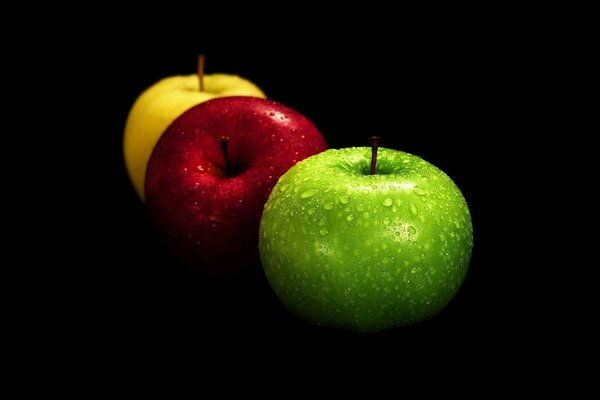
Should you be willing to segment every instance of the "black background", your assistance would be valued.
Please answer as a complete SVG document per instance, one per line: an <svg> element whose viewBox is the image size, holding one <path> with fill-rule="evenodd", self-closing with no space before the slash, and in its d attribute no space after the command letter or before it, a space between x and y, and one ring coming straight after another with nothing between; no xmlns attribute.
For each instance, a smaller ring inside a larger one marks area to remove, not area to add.
<svg viewBox="0 0 600 400"><path fill-rule="evenodd" d="M285 353L306 348L332 349L365 348L376 354L419 352L427 350L499 354L514 341L526 344L533 339L527 334L535 308L523 302L523 288L528 266L517 263L512 255L520 249L520 234L510 222L513 204L503 187L507 184L516 185L510 165L521 154L517 143L525 128L516 128L528 90L521 85L528 72L526 46L516 46L499 31L476 27L468 31L423 31L401 39L384 32L381 37L335 36L281 40L275 33L226 40L216 34L182 41L131 35L112 41L98 40L79 50L72 70L81 68L94 83L96 92L80 113L82 125L91 132L80 155L88 177L70 205L72 214L82 216L78 224L86 233L78 242L83 255L77 290L88 300L80 315L89 322L95 344L113 349L148 350L195 347L207 352L232 348L259 349L262 353ZM122 134L128 111L141 92L164 76L194 73L199 52L207 55L206 72L236 73L256 83L268 97L300 111L320 129L331 148L368 145L368 136L381 135L383 146L417 154L445 171L463 192L472 213L475 243L469 273L457 296L440 315L413 326L367 335L310 326L290 315L277 300L258 265L244 276L228 280L207 277L184 270L155 236L149 220L127 177L122 154ZM93 215L89 218L89 205L93 203Z"/></svg>

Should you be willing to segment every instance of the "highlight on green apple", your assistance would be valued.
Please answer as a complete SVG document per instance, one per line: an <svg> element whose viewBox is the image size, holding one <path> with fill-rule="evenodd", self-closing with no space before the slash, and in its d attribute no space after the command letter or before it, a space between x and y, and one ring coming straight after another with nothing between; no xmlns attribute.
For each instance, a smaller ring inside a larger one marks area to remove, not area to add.
<svg viewBox="0 0 600 400"><path fill-rule="evenodd" d="M251 82L236 75L225 74L221 73L209 74L204 74L204 55L199 55L198 60L198 69L197 74L181 76L173 76L162 79L142 93L135 102L129 114L126 122L123 145L125 161L129 176L139 197L144 201L144 187L147 165L154 147L163 133L171 123L185 111L198 104L214 98L233 96L247 96L267 98L261 89Z"/></svg>
<svg viewBox="0 0 600 400"><path fill-rule="evenodd" d="M438 314L457 293L467 273L473 244L473 230L468 206L460 190L446 174L420 157L399 151L378 147L379 138L373 137L371 148L363 147L328 150L299 162L280 178L265 205L260 225L259 246L262 264L269 283L282 303L295 315L317 325L337 327L363 332L372 332L415 323Z"/></svg>

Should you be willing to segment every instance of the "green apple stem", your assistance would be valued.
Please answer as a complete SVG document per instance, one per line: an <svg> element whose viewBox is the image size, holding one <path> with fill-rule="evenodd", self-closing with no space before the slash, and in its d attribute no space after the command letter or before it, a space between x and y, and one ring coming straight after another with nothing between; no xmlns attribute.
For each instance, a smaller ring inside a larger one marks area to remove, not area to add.
<svg viewBox="0 0 600 400"><path fill-rule="evenodd" d="M370 171L370 175L375 175L376 171L377 156L378 148L381 137L377 136L372 136L374 137L370 137L371 147L372 152L371 155Z"/></svg>
<svg viewBox="0 0 600 400"><path fill-rule="evenodd" d="M230 137L223 136L220 138L221 148L222 152L225 163L226 169L226 175L230 175L232 171L231 165L228 153L228 143L230 139Z"/></svg>
<svg viewBox="0 0 600 400"><path fill-rule="evenodd" d="M204 90L204 75L205 55L201 54L198 56L197 73L199 81L199 89L202 93Z"/></svg>

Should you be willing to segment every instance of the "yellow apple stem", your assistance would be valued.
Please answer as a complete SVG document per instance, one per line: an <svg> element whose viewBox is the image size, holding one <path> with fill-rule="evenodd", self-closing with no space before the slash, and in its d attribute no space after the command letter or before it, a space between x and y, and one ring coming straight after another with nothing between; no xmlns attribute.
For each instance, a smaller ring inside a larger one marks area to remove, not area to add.
<svg viewBox="0 0 600 400"><path fill-rule="evenodd" d="M226 169L225 173L229 176L232 171L231 165L228 153L228 143L230 139L230 137L223 136L220 138L221 148L222 152L225 163Z"/></svg>
<svg viewBox="0 0 600 400"><path fill-rule="evenodd" d="M377 155L380 138L379 136L372 136L374 137L370 137L371 147L372 152L371 155L370 171L370 175L375 175L376 171Z"/></svg>
<svg viewBox="0 0 600 400"><path fill-rule="evenodd" d="M201 53L198 57L197 73L199 81L199 88L202 93L204 90L204 75L205 55Z"/></svg>

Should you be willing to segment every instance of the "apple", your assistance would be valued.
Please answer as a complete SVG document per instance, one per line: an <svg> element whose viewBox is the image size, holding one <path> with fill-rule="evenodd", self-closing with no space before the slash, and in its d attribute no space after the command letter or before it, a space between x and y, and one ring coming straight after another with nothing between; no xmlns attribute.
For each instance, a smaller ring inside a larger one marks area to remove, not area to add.
<svg viewBox="0 0 600 400"><path fill-rule="evenodd" d="M163 79L144 91L135 102L127 119L124 136L124 153L126 165L130 178L137 193L144 201L144 181L146 173L147 164L153 149L161 135L172 122L185 111L195 105L214 98L230 96L251 96L265 98L264 93L255 85L247 80L235 75L221 74L213 74L203 75L202 71L197 75L174 76Z"/></svg>
<svg viewBox="0 0 600 400"><path fill-rule="evenodd" d="M277 179L298 161L325 150L327 146L321 134L309 120L296 111L273 101L251 97L226 97L207 101L188 110L175 120L158 141L150 159L146 179L146 204L150 217L159 236L182 262L193 269L216 275L230 275L240 272L252 264L258 264L258 230L263 207Z"/></svg>
<svg viewBox="0 0 600 400"><path fill-rule="evenodd" d="M472 248L472 224L466 201L453 181L439 169L415 155L395 150L358 147L326 151L298 163L280 178L266 203L261 222L259 243L261 260L267 279L278 297L291 312L313 324L370 332L411 324L439 313L456 294L467 272Z"/></svg>

